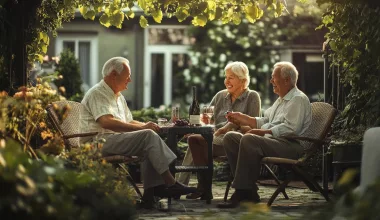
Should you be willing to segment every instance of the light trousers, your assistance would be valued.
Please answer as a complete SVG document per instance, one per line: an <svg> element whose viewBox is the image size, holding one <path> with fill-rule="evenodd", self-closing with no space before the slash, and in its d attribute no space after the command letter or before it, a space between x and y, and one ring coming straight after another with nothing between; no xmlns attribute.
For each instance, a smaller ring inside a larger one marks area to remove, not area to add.
<svg viewBox="0 0 380 220"><path fill-rule="evenodd" d="M278 157L292 159L297 159L303 155L303 149L299 143L280 138L264 137L251 134L240 134L242 133L232 131L226 134L223 140L223 144L230 166L234 179L232 187L237 189L254 190L258 190L256 183L259 177L260 173L261 161L263 157Z"/></svg>
<svg viewBox="0 0 380 220"><path fill-rule="evenodd" d="M150 129L136 131L131 132L108 134L103 137L107 140L106 141L102 149L102 154L105 156L117 155L136 156L142 157L141 169L144 189L145 189L164 184L164 180L160 175L169 169L169 164L173 162L176 158L176 155L174 154L160 137L160 136Z"/></svg>
<svg viewBox="0 0 380 220"><path fill-rule="evenodd" d="M220 145L222 143L223 135L222 135L217 138L214 137L213 144L213 156L215 157L220 156L224 156L226 155L222 146ZM176 176L177 181L178 181L186 185L190 184L189 183L190 178L191 174L190 172L179 172L181 173L177 173ZM190 148L188 147L184 158L182 164L183 166L194 165L193 158ZM202 135L197 134L192 136L198 136L200 137ZM206 148L209 146L205 145L204 147ZM216 143L220 143L220 144L216 144ZM206 141L205 144L207 144Z"/></svg>

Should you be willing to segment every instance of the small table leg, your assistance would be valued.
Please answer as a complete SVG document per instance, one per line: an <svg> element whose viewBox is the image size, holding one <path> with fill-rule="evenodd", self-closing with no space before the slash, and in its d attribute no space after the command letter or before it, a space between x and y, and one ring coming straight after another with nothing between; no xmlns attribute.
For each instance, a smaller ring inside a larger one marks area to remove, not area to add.
<svg viewBox="0 0 380 220"><path fill-rule="evenodd" d="M178 155L177 140L176 141L177 135L175 134L169 133L167 137L167 144L170 149L177 155ZM168 166L170 166L169 169L173 176L175 177L175 169L176 161L175 161ZM168 200L168 205L170 208L171 202L171 198L169 195Z"/></svg>
<svg viewBox="0 0 380 220"><path fill-rule="evenodd" d="M212 187L213 169L213 145L212 147L213 134L211 133L209 134L202 134L203 138L207 141L208 145L208 166L206 182L206 191L208 191L211 196L212 192ZM211 199L209 199L205 202L208 204L212 203L211 202Z"/></svg>

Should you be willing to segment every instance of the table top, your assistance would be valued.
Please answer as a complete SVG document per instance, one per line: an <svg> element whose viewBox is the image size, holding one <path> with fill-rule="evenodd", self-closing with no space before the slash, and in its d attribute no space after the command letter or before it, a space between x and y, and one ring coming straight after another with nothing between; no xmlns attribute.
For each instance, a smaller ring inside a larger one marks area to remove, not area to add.
<svg viewBox="0 0 380 220"><path fill-rule="evenodd" d="M165 134L169 133L184 134L192 133L203 134L209 134L214 132L215 126L213 125L209 125L205 126L165 126L161 127L160 132L161 133Z"/></svg>

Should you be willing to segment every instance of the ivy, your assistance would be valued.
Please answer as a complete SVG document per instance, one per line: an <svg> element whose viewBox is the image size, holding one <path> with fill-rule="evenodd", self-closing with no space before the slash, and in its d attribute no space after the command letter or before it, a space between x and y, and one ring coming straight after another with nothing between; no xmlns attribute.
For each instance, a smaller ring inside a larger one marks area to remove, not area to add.
<svg viewBox="0 0 380 220"><path fill-rule="evenodd" d="M359 4L355 1L342 2L331 3L323 17L323 22L322 26L327 27L329 31L326 36L330 41L330 46L332 50L331 58L333 62L333 66L340 66L342 69L340 77L341 83L350 91L345 100L346 105L335 123L335 129L337 138L342 138L346 140L360 141L365 130L371 127L380 126L380 88L380 21L377 19L380 14L380 7L373 7L365 3Z"/></svg>

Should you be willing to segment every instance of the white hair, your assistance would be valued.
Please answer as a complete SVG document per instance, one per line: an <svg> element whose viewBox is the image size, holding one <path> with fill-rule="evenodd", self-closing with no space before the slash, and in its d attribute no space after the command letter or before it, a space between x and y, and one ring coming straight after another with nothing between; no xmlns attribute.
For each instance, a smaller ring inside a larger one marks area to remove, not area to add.
<svg viewBox="0 0 380 220"><path fill-rule="evenodd" d="M245 89L248 88L249 82L250 84L250 80L249 71L247 66L245 63L237 61L229 63L228 63L224 69L225 72L229 69L240 79L242 80L245 79Z"/></svg>
<svg viewBox="0 0 380 220"><path fill-rule="evenodd" d="M291 83L295 87L298 79L298 72L296 68L292 63L284 61L281 62L278 62L274 64L274 68L280 68L281 72L281 77L285 79L285 78L290 77Z"/></svg>
<svg viewBox="0 0 380 220"><path fill-rule="evenodd" d="M103 78L109 75L112 71L116 71L119 75L124 69L124 65L123 64L127 65L129 68L129 60L123 57L114 57L110 59L103 65L102 72Z"/></svg>

